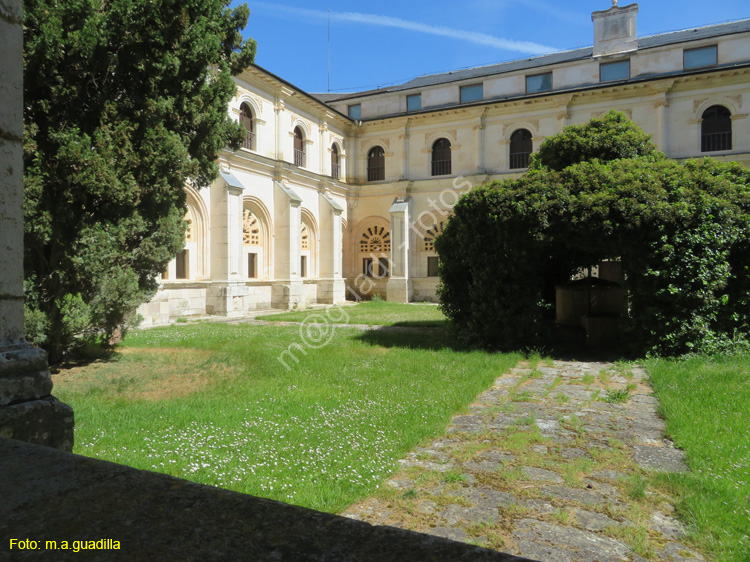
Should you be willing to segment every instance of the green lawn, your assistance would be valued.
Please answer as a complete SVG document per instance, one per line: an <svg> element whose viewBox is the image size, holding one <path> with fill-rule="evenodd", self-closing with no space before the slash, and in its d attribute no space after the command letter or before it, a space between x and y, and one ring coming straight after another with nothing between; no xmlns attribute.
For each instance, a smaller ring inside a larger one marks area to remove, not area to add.
<svg viewBox="0 0 750 562"><path fill-rule="evenodd" d="M447 326L447 320L437 306L432 304L401 304L382 301L369 301L352 306L336 307L311 311L302 311L262 316L257 318L269 321L313 322L339 324L381 325L411 327L443 327Z"/></svg>
<svg viewBox="0 0 750 562"><path fill-rule="evenodd" d="M646 363L652 383L661 402L662 411L666 419L668 433L678 446L686 451L691 473L669 477L683 496L679 508L681 517L693 527L694 538L722 562L746 562L750 560L750 355L732 357L710 358L698 358L682 361L653 360Z"/></svg>
<svg viewBox="0 0 750 562"><path fill-rule="evenodd" d="M293 347L304 340L300 327L214 324L204 323L133 332L110 360L67 371L56 377L56 395L76 410L76 453L326 511L335 512L368 495L396 468L396 461L421 442L441 434L452 415L462 410L503 372L516 363L520 356L454 350L444 333L366 333L340 325L328 344L315 347ZM277 359L290 348L298 356L298 364L285 355L289 370Z"/></svg>

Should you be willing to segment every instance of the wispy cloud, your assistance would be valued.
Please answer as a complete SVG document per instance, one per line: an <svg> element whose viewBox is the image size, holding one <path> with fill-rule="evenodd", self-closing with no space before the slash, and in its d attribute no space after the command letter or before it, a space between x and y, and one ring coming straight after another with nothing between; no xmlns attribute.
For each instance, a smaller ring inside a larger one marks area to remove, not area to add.
<svg viewBox="0 0 750 562"><path fill-rule="evenodd" d="M513 40L476 32L459 30L448 27L421 23L393 17L355 12L330 12L330 21L372 25L405 30L469 42L498 49L536 55L552 52L556 48L532 42ZM262 2L251 2L250 7L257 6L267 9L288 14L295 17L322 20L328 20L329 13L325 11L300 8Z"/></svg>

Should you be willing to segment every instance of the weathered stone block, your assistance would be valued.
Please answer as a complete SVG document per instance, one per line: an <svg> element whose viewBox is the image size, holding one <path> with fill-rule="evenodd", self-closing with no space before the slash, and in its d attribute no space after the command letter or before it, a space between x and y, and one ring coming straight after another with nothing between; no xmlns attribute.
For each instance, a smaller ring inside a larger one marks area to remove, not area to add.
<svg viewBox="0 0 750 562"><path fill-rule="evenodd" d="M74 437L73 433L74 421L73 409L51 396L44 399L20 403L0 408L0 437L4 437L38 445L42 445L66 451L72 451Z"/></svg>

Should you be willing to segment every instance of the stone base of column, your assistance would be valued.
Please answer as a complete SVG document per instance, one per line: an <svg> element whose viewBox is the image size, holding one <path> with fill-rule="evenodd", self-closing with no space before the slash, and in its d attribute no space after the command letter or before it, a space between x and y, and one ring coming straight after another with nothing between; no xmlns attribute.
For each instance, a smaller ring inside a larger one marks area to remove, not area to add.
<svg viewBox="0 0 750 562"><path fill-rule="evenodd" d="M302 280L291 280L274 283L272 287L272 307L276 309L292 310L299 309L303 309L307 308L307 302L305 286Z"/></svg>
<svg viewBox="0 0 750 562"><path fill-rule="evenodd" d="M413 295L413 285L411 279L401 278L390 278L387 283L387 301L391 302L408 303L412 301Z"/></svg>
<svg viewBox="0 0 750 562"><path fill-rule="evenodd" d="M219 284L213 284L208 287L206 295L206 313L212 315L232 317L239 317L244 315L246 310L245 299L249 293L247 285L242 282L222 282Z"/></svg>
<svg viewBox="0 0 750 562"><path fill-rule="evenodd" d="M0 436L72 452L73 444L74 415L72 408L60 402L50 394L52 390L52 383L48 367L46 351L25 344L19 344L0 350Z"/></svg>
<svg viewBox="0 0 750 562"><path fill-rule="evenodd" d="M340 305L346 303L346 284L344 279L323 279L318 282L317 300L319 304L325 304Z"/></svg>

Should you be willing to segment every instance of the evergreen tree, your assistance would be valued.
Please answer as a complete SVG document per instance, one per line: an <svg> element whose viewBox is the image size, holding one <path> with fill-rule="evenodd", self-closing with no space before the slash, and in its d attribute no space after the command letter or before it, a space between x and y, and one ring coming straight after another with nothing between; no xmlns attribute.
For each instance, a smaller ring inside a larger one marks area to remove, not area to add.
<svg viewBox="0 0 750 562"><path fill-rule="evenodd" d="M217 175L216 157L225 146L238 147L244 132L228 118L226 108L236 89L232 77L254 61L255 41L243 41L241 33L250 14L246 5L230 10L224 0L25 0L24 4L25 244L27 335L50 350L50 360L57 361L80 334L97 334L106 342L133 319L135 308L155 293L157 276L182 246L186 227L184 186L189 183L198 188L209 185Z"/></svg>

